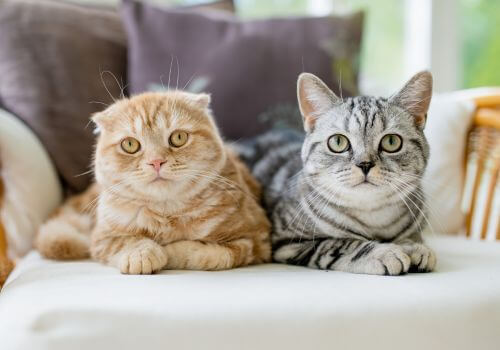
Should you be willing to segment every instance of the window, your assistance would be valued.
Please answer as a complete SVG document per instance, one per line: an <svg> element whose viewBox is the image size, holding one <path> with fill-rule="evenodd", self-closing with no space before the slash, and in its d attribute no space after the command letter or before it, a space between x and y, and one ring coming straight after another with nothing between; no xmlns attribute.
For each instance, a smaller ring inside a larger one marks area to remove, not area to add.
<svg viewBox="0 0 500 350"><path fill-rule="evenodd" d="M500 1L494 0L459 0L459 30L462 43L462 58L461 67L463 72L460 87L496 86L500 85Z"/></svg>

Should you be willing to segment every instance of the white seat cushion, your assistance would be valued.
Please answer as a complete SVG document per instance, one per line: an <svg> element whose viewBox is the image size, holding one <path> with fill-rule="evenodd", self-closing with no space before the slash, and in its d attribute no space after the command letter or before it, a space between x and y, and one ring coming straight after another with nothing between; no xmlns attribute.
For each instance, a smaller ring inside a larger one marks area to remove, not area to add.
<svg viewBox="0 0 500 350"><path fill-rule="evenodd" d="M436 249L438 257L437 273L411 274L399 277L373 276L312 270L298 267L273 264L216 272L168 271L152 276L121 276L117 270L88 261L63 263L44 260L35 252L30 253L16 268L0 296L0 343L2 349L123 349L145 350L158 349L329 349L481 349L499 349L500 342L500 243L471 242L460 238L433 237L428 243Z"/></svg>

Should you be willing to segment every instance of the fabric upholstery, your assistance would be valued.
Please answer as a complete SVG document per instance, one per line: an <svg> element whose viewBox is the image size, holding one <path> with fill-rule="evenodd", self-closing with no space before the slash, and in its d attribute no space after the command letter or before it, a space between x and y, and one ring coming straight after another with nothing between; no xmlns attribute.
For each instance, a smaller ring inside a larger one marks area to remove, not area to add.
<svg viewBox="0 0 500 350"><path fill-rule="evenodd" d="M344 17L277 18L265 20L242 21L234 17L211 14L189 13L175 9L160 9L150 4L128 0L123 3L122 14L129 42L129 55L128 75L131 93L138 93L149 90L172 88L185 88L195 92L203 90L212 94L212 106L218 124L227 138L234 139L251 136L263 131L277 122L300 123L296 99L296 79L303 70L314 73L323 79L340 94L339 87L340 77L344 97L357 93L358 58L362 33L363 15L359 13Z"/></svg>
<svg viewBox="0 0 500 350"><path fill-rule="evenodd" d="M472 120L474 105L470 99L463 98L460 93L447 93L433 96L429 110L425 131L430 147L430 157L427 169L422 183L427 198L427 230L436 232L449 233L458 233L464 226L465 216L461 207L462 195L464 187L464 157L468 131Z"/></svg>
<svg viewBox="0 0 500 350"><path fill-rule="evenodd" d="M474 242L459 238L431 237L428 242L437 251L438 263L436 272L395 277L362 275L314 270L293 266L270 264L219 272L165 271L158 275L144 276L120 275L116 269L85 261L63 263L43 260L34 251L16 266L0 296L0 334L3 348L11 350L108 349L134 350L141 349L253 349L271 350L336 349L407 350L440 349L468 350L473 349L493 349L500 341L500 243Z"/></svg>

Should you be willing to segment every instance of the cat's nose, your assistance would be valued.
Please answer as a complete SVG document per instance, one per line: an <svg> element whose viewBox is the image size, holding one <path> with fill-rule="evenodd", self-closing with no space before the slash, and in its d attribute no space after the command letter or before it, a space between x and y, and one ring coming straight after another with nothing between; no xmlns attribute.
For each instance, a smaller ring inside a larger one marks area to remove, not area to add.
<svg viewBox="0 0 500 350"><path fill-rule="evenodd" d="M147 163L152 166L153 166L156 171L159 172L160 169L163 164L167 162L166 161L161 159L157 159Z"/></svg>
<svg viewBox="0 0 500 350"><path fill-rule="evenodd" d="M358 163L355 165L357 166L361 169L365 176L366 175L367 175L372 167L374 167L374 162L369 161L366 161Z"/></svg>

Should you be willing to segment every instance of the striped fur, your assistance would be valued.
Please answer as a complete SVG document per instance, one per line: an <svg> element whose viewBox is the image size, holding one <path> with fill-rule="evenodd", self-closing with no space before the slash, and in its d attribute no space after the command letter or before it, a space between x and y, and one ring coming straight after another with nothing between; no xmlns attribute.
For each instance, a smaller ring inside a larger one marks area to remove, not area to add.
<svg viewBox="0 0 500 350"><path fill-rule="evenodd" d="M273 257L275 261L321 269L346 271L356 273L399 275L410 271L432 271L436 261L434 253L422 242L421 232L426 223L424 200L420 181L428 160L429 148L423 133L427 108L431 94L431 75L424 71L413 78L399 93L390 99L361 96L342 100L334 95L317 77L307 74L300 76L298 85L299 103L304 118L305 134L292 131L273 131L239 145L239 152L263 186L264 194L264 205L273 223ZM398 134L403 140L401 151L389 154L380 148L381 138L388 134ZM341 153L333 153L328 146L328 139L335 134L343 134L349 139L350 149ZM363 162L371 162L373 166L365 176L359 165Z"/></svg>

